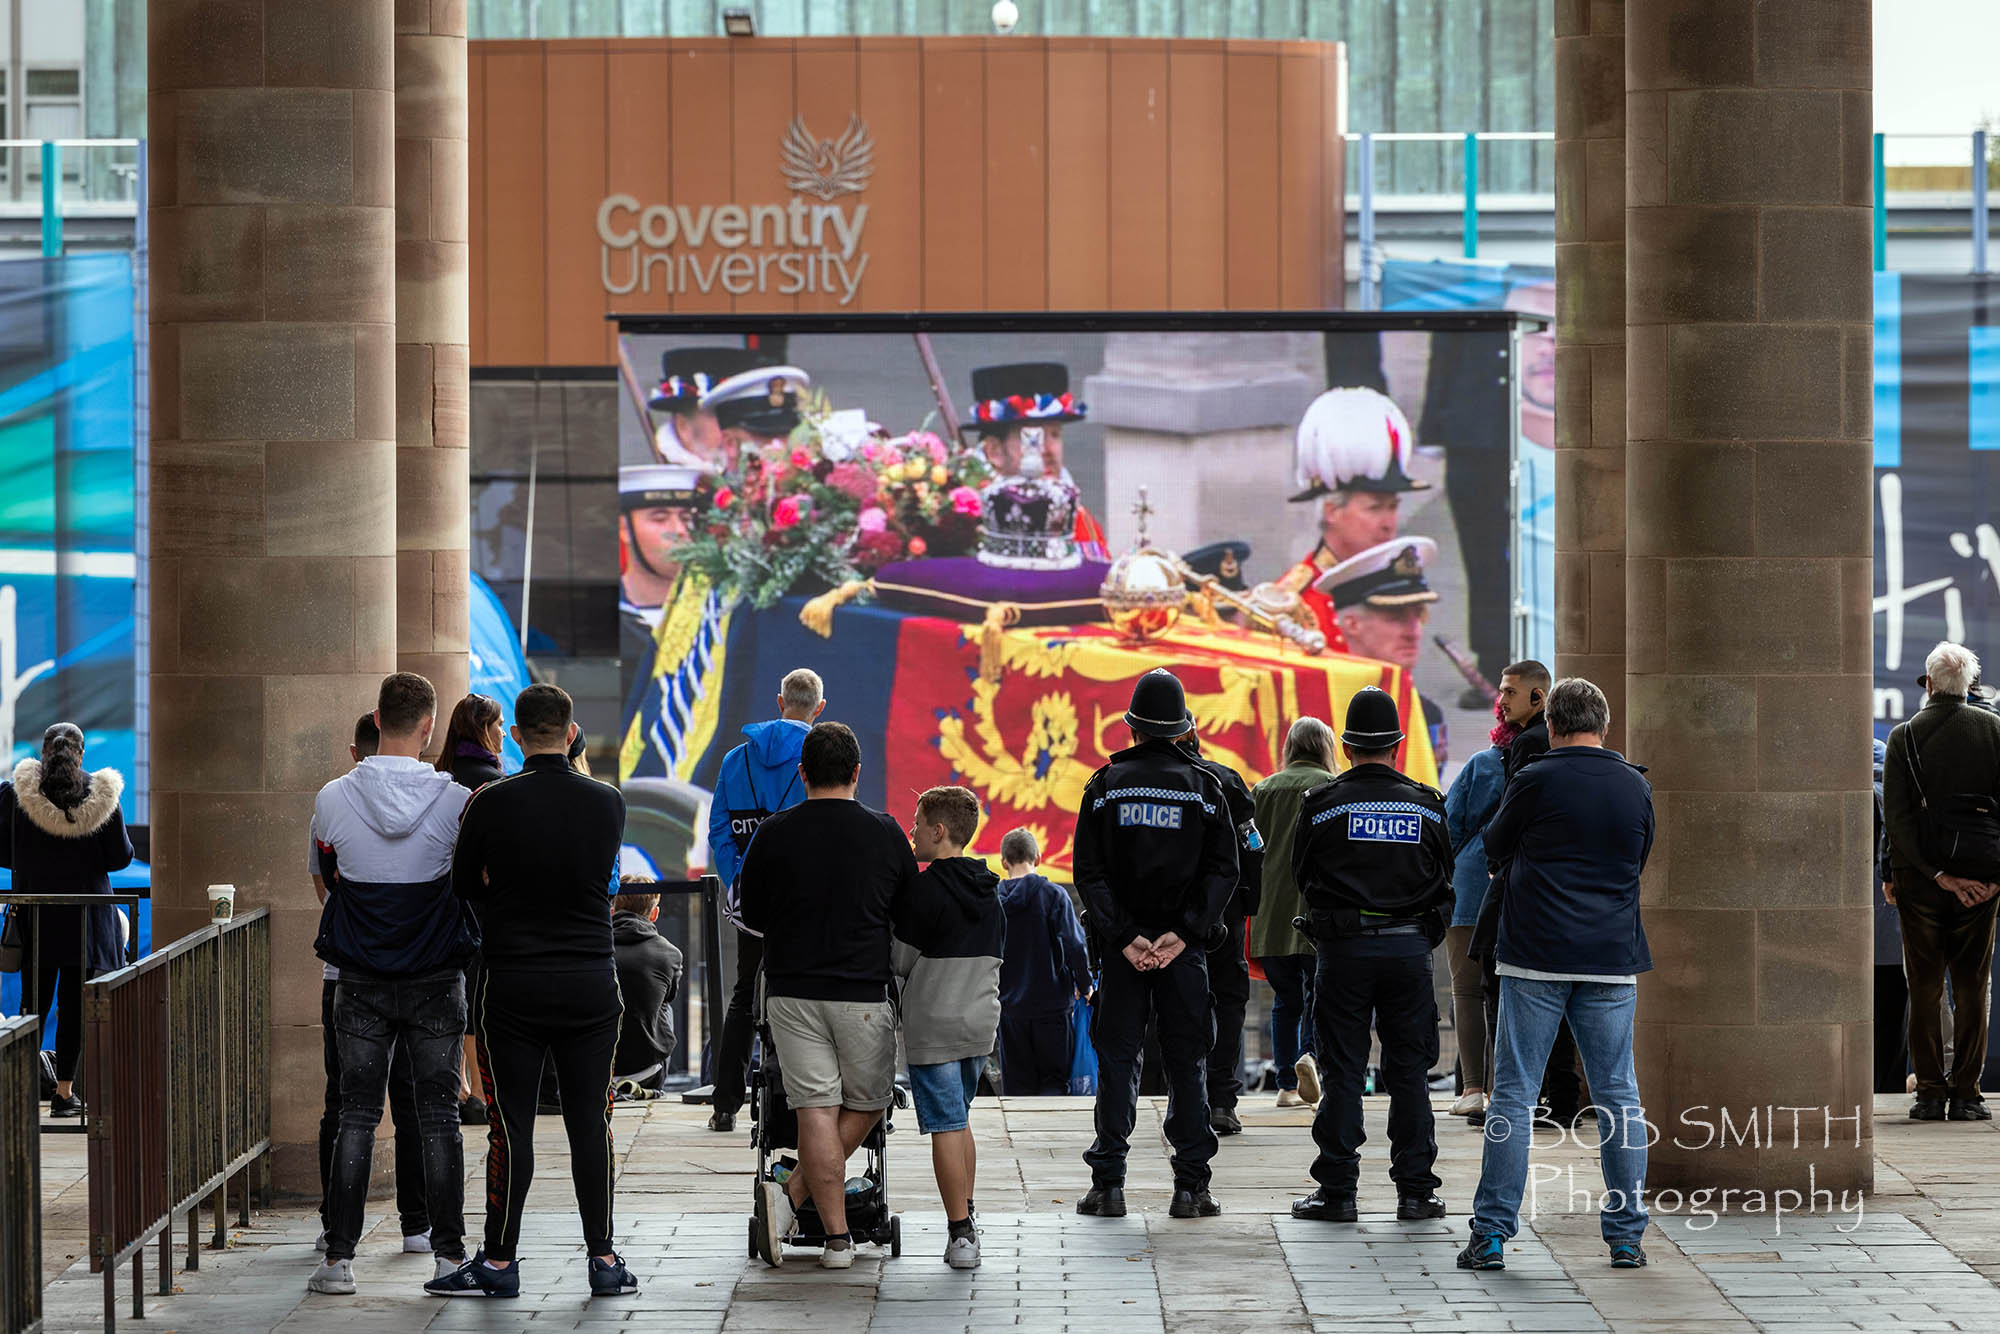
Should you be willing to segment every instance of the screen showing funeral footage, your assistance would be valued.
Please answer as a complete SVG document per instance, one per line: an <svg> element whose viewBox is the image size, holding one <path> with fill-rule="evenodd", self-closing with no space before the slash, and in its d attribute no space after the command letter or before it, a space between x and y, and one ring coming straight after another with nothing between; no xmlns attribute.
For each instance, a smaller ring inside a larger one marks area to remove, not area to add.
<svg viewBox="0 0 2000 1334"><path fill-rule="evenodd" d="M807 668L821 680L824 719L847 723L861 741L860 799L905 821L923 789L959 783L978 793L986 815L970 852L992 857L1010 829L1034 831L1047 875L1068 878L1075 807L1090 774L1131 741L1124 717L1136 679L1161 666L1181 677L1201 750L1255 782L1281 767L1286 730L1303 714L1339 724L1349 698L1371 684L1395 696L1405 730L1398 765L1442 787L1493 726L1494 683L1511 657L1510 462L1515 405L1509 332L1227 330L704 334L693 327L671 335L628 333L621 338L619 541L623 714L617 778L628 794L628 839L666 877L712 868L709 829L723 756L743 744L758 758L788 755L780 695L788 673ZM724 817L752 821L797 799L783 765L747 765L772 792L732 793Z"/></svg>

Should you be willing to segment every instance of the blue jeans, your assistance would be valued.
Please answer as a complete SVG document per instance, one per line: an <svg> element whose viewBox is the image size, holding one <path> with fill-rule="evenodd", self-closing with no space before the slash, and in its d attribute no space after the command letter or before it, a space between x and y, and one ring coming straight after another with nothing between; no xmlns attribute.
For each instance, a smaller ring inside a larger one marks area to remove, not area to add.
<svg viewBox="0 0 2000 1334"><path fill-rule="evenodd" d="M1599 1148L1605 1192L1601 1205L1601 1234L1608 1244L1638 1241L1649 1219L1643 1200L1648 1131L1636 1081L1632 1046L1637 987L1627 984L1538 981L1502 975L1494 1040L1495 1068L1485 1132L1481 1177L1473 1204L1472 1233L1510 1238L1517 1233L1521 1203L1529 1171L1533 1113L1544 1069L1560 1023L1566 1016L1575 1036L1598 1114ZM1568 1196L1569 1184L1557 1184L1559 1195Z"/></svg>
<svg viewBox="0 0 2000 1334"><path fill-rule="evenodd" d="M1317 960L1314 954L1261 957L1258 961L1274 993L1271 1009L1274 1062L1278 1089L1294 1091L1298 1085L1294 1063L1302 1053L1314 1051L1316 1046L1313 1011L1313 983Z"/></svg>

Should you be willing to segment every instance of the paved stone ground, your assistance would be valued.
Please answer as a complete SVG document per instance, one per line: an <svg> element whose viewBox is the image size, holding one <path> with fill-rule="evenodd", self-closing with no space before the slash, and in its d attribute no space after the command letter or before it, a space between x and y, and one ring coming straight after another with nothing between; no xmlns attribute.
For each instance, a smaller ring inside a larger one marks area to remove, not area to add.
<svg viewBox="0 0 2000 1334"><path fill-rule="evenodd" d="M401 1254L394 1220L375 1205L356 1265L359 1296L308 1296L317 1218L296 1206L261 1215L193 1273L176 1272L174 1296L148 1296L146 1329L226 1334L242 1331L547 1331L643 1325L688 1334L810 1330L817 1334L910 1334L999 1329L1136 1334L1303 1334L1307 1331L1630 1331L1636 1334L1719 1334L1753 1330L1993 1330L2000 1327L2000 1146L1995 1123L1910 1124L1901 1098L1877 1099L1878 1190L1861 1208L1810 1217L1655 1215L1646 1271L1610 1270L1592 1215L1568 1212L1567 1181L1540 1197L1541 1212L1510 1246L1506 1272L1470 1275L1453 1267L1477 1170L1479 1134L1440 1117L1441 1171L1453 1217L1430 1224L1397 1224L1383 1162L1385 1101L1370 1098L1360 1225L1304 1225L1285 1216L1286 1201L1310 1187L1308 1118L1256 1095L1244 1104L1246 1134L1224 1142L1215 1177L1224 1217L1180 1223L1166 1217L1169 1176L1157 1143L1161 1103L1142 1108L1124 1220L1080 1219L1072 1204L1088 1180L1078 1156L1091 1134L1085 1100L1007 1099L976 1107L984 1267L965 1275L940 1264L944 1233L925 1146L906 1113L890 1144L891 1198L903 1214L905 1255L893 1261L866 1246L851 1272L820 1272L807 1251L777 1272L745 1258L751 1157L745 1135L713 1136L701 1124L704 1109L666 1103L618 1110L620 1248L643 1285L637 1296L589 1302L559 1121L542 1118L523 1251L523 1298L517 1302L439 1301L421 1295L430 1257ZM49 1334L100 1329L103 1282L82 1264L85 1213L81 1137L44 1138ZM1575 1144L1549 1144L1536 1159L1595 1182L1594 1156ZM129 1281L120 1275L121 1321L129 1316Z"/></svg>

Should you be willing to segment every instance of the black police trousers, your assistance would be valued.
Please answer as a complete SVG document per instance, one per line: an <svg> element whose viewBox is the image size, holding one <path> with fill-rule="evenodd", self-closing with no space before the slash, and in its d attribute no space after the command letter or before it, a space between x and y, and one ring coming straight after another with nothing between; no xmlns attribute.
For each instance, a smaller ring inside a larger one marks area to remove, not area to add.
<svg viewBox="0 0 2000 1334"><path fill-rule="evenodd" d="M1310 1172L1328 1197L1353 1198L1357 1190L1360 1146L1365 1142L1362 1102L1370 1044L1370 1018L1381 1039L1381 1079L1389 1095L1390 1175L1400 1196L1426 1196L1442 1183L1433 1170L1437 1149L1427 1078L1440 1053L1430 947L1422 933L1321 938L1314 994L1314 1021L1322 1095L1312 1128L1319 1152Z"/></svg>
<svg viewBox="0 0 2000 1334"><path fill-rule="evenodd" d="M1090 1031L1098 1058L1098 1091L1095 1104L1095 1140L1083 1157L1092 1170L1093 1184L1123 1186L1130 1138L1136 1121L1140 1056L1149 1014L1155 1016L1171 1100L1164 1128L1173 1149L1171 1163L1177 1188L1205 1189L1218 1142L1209 1120L1206 1067L1213 1034L1205 952L1191 946L1165 968L1139 972L1119 953L1106 953Z"/></svg>
<svg viewBox="0 0 2000 1334"><path fill-rule="evenodd" d="M1247 919L1232 914L1227 923L1228 933L1223 943L1208 953L1207 965L1215 1035L1208 1062L1207 1081L1210 1107L1233 1109L1243 1088L1242 1069L1245 1015L1250 991L1245 942Z"/></svg>

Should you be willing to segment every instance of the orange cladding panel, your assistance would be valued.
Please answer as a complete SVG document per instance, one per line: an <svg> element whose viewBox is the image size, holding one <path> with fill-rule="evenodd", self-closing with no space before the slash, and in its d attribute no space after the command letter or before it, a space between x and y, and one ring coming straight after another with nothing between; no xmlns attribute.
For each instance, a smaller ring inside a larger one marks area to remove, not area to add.
<svg viewBox="0 0 2000 1334"><path fill-rule="evenodd" d="M1167 91L1168 58L1164 44L1130 49L1113 48L1109 56L1109 306L1128 309L1163 309L1170 305L1168 274L1169 217Z"/></svg>
<svg viewBox="0 0 2000 1334"><path fill-rule="evenodd" d="M1049 197L1047 216L1049 247L1049 309L1092 310L1110 306L1109 113L1108 109L1109 43L1093 39L1052 39L1049 54Z"/></svg>
<svg viewBox="0 0 2000 1334"><path fill-rule="evenodd" d="M1043 221L1048 203L1047 51L1039 44L1019 46L994 45L985 54L985 148L983 161L965 161L952 173L951 186L985 197L985 303L988 309L1043 309L1048 303L1048 238Z"/></svg>
<svg viewBox="0 0 2000 1334"><path fill-rule="evenodd" d="M1225 186L1228 236L1225 301L1230 308L1272 308L1280 305L1279 188L1279 44L1266 42L1229 42L1227 60Z"/></svg>
<svg viewBox="0 0 2000 1334"><path fill-rule="evenodd" d="M1233 309L1337 305L1342 281L1341 49L1327 44L1076 38L844 38L473 42L470 61L473 357L476 365L607 364L616 346L605 312Z"/></svg>
<svg viewBox="0 0 2000 1334"><path fill-rule="evenodd" d="M570 49L583 44L563 44L551 48L546 62L548 149L545 163L546 361L554 365L597 364L605 358L605 296L599 270L595 204L609 193L606 162L608 145L606 56L601 49Z"/></svg>
<svg viewBox="0 0 2000 1334"><path fill-rule="evenodd" d="M976 310L990 307L986 299L984 258L987 220L987 183L977 165L984 162L987 129L984 44L980 39L938 38L923 41L923 307L932 310Z"/></svg>
<svg viewBox="0 0 2000 1334"><path fill-rule="evenodd" d="M1169 221L1169 307L1177 310L1217 309L1225 306L1225 265L1228 237L1225 191L1225 84L1227 69L1222 43L1177 43L1169 51L1169 159L1168 163Z"/></svg>

